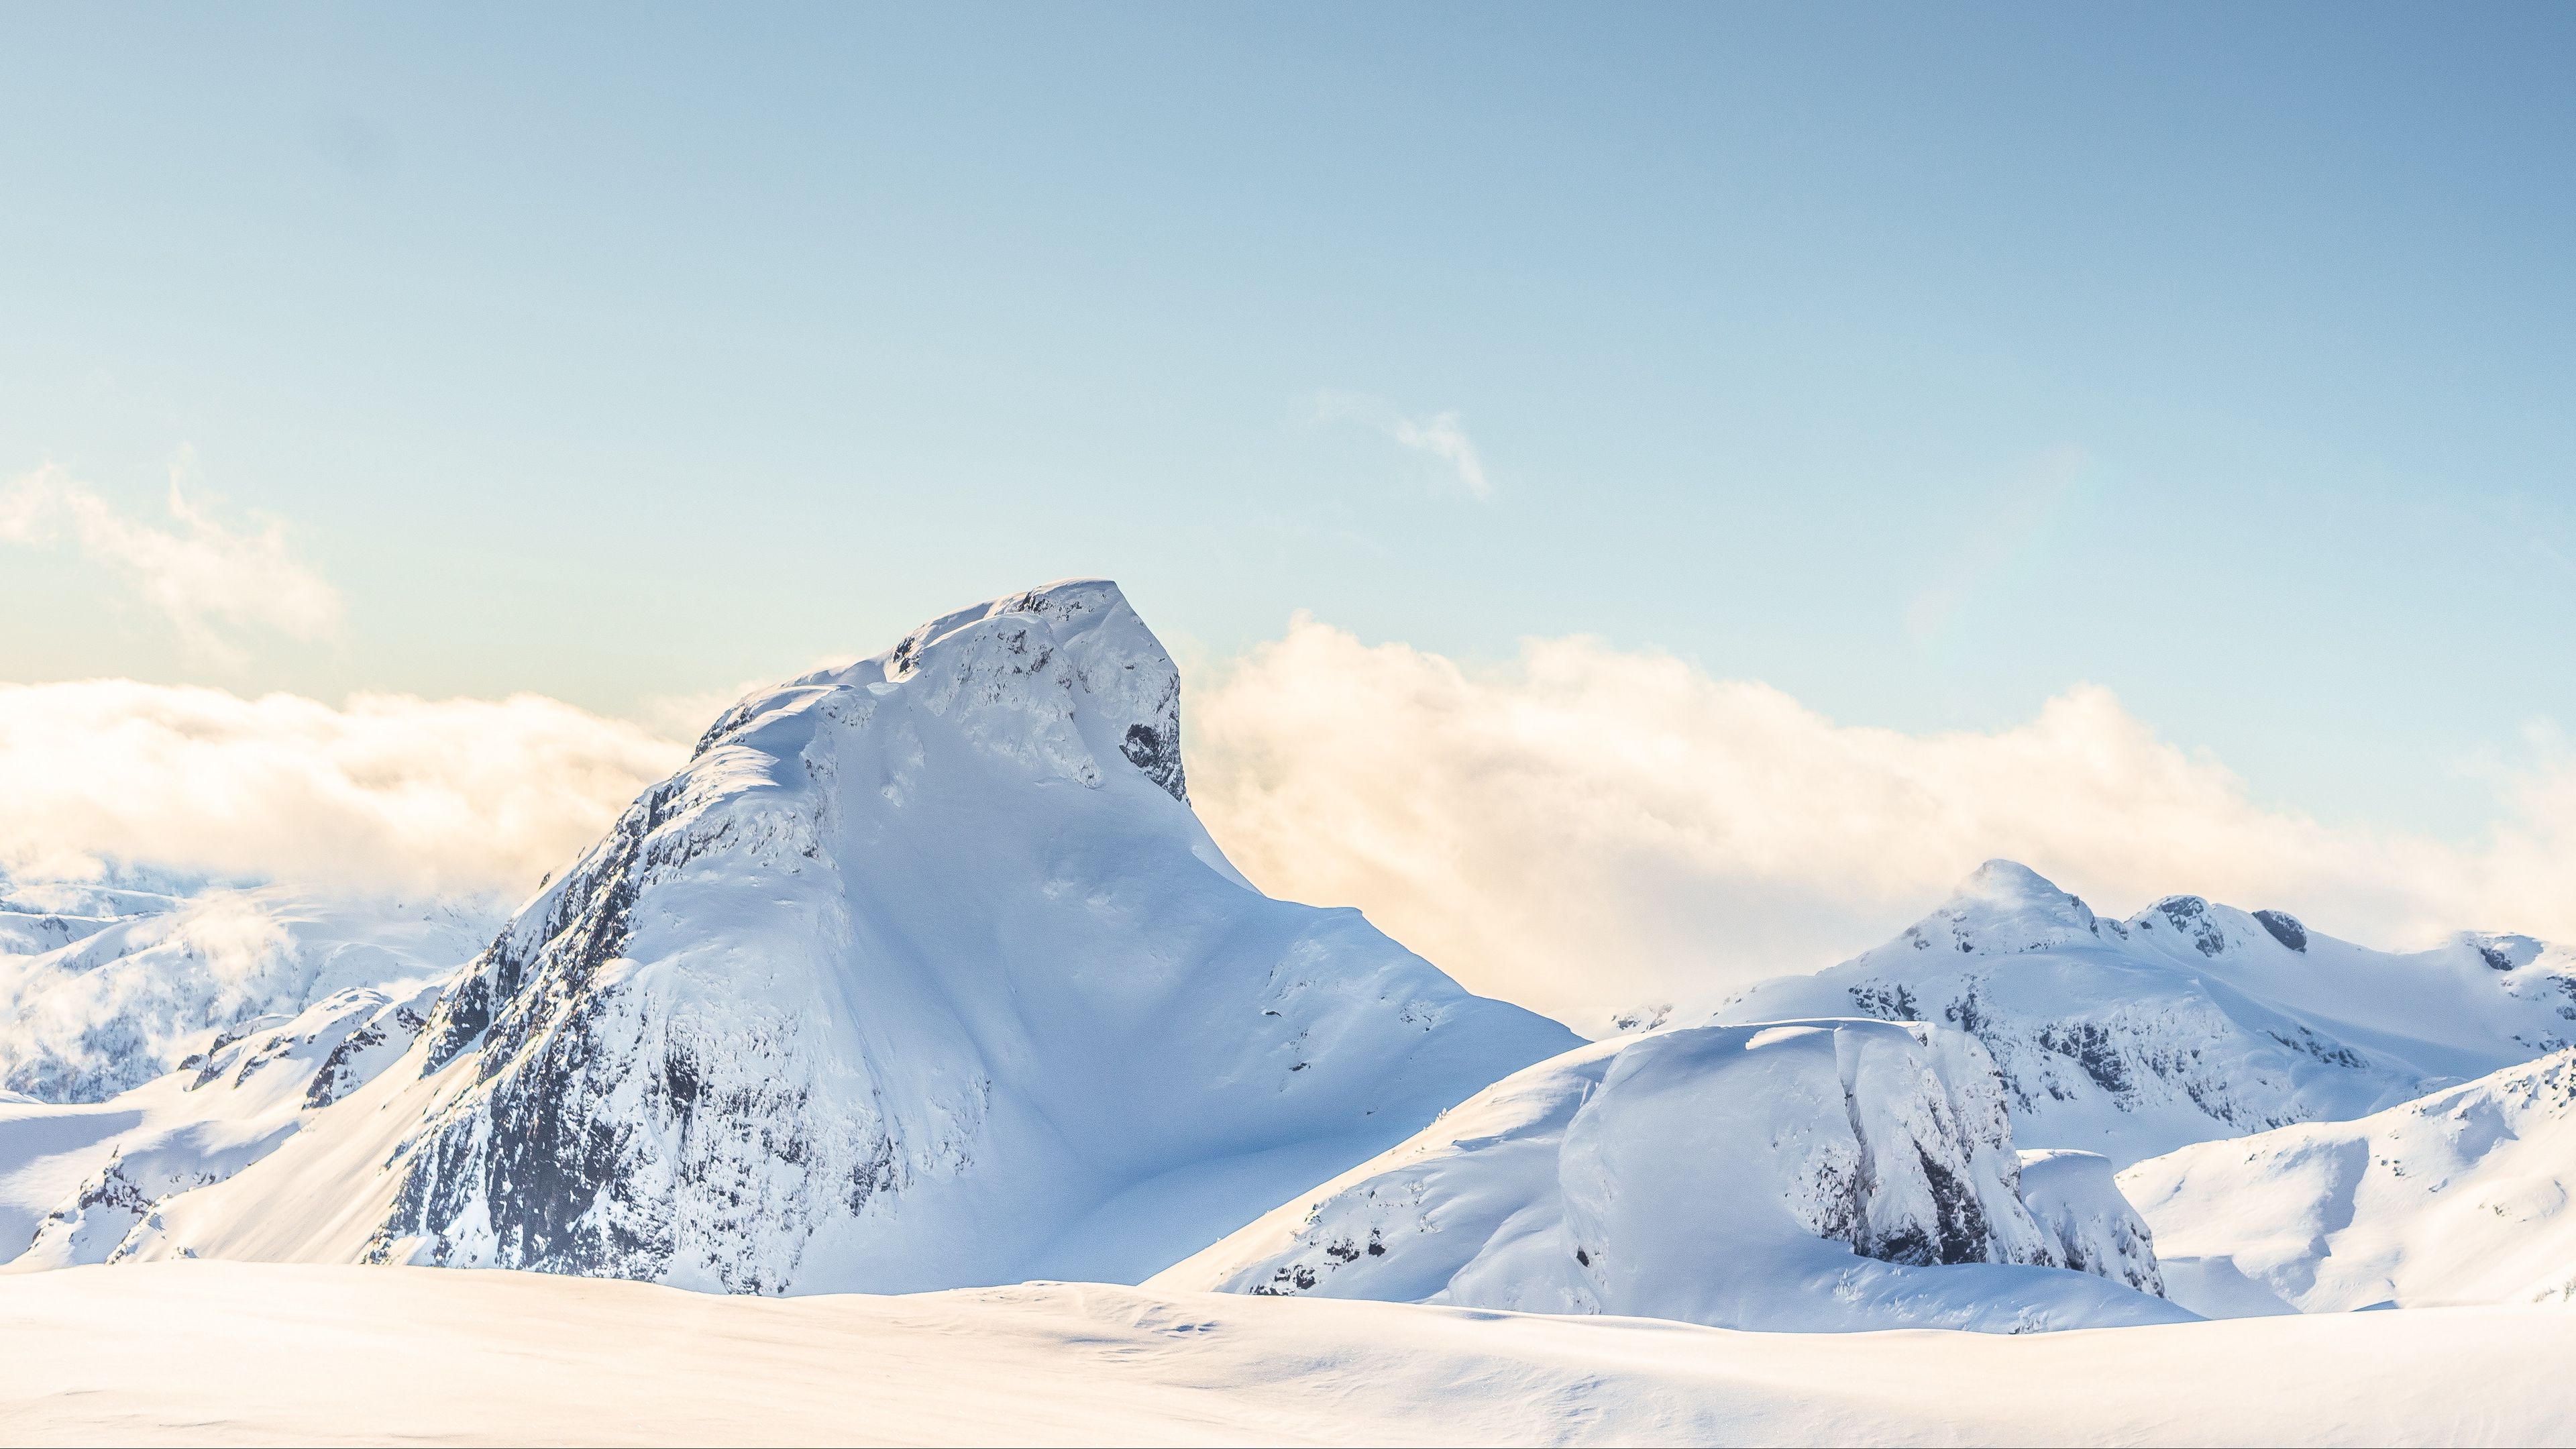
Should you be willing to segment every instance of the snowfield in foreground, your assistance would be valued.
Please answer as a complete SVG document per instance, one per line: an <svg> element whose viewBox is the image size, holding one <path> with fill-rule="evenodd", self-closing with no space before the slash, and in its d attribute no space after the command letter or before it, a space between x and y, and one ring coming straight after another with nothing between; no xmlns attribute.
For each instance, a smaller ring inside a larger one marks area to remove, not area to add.
<svg viewBox="0 0 2576 1449"><path fill-rule="evenodd" d="M2561 1387L2562 1366L2576 1350L2576 1314L2491 1308L2259 1319L2006 1337L1921 1331L1844 1335L1761 1335L1651 1321L1544 1317L1382 1303L1145 1292L1089 1285L1037 1285L903 1297L726 1298L636 1283L489 1272L216 1263L76 1269L0 1280L0 1438L9 1442L1168 1443L1268 1442L1877 1443L2576 1442L2576 1402Z"/></svg>

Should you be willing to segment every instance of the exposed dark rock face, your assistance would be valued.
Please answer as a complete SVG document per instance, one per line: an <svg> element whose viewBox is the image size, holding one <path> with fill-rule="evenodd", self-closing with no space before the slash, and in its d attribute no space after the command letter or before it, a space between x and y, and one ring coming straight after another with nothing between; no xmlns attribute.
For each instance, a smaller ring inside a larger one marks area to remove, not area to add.
<svg viewBox="0 0 2576 1449"><path fill-rule="evenodd" d="M2225 951L2227 944L2224 932L2210 916L2206 899L2195 896L2174 896L2158 901L2152 909L2163 915L2202 955L2215 957Z"/></svg>
<svg viewBox="0 0 2576 1449"><path fill-rule="evenodd" d="M2287 913L2274 910L2257 910L2251 915L2279 943L2292 951L2303 953L2307 950L2307 934L2301 922Z"/></svg>
<svg viewBox="0 0 2576 1449"><path fill-rule="evenodd" d="M1123 756L1176 800L1186 803L1187 794L1176 726L1169 740L1154 727L1139 723L1129 726L1121 747Z"/></svg>

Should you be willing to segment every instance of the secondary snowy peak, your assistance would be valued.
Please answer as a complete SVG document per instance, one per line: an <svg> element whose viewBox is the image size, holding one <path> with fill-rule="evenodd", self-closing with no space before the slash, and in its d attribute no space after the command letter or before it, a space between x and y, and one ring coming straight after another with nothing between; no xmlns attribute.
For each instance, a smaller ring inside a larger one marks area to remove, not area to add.
<svg viewBox="0 0 2576 1449"><path fill-rule="evenodd" d="M1945 1028L1846 1019L1678 1030L1584 1046L1498 1082L1405 1143L1311 1191L1148 1282L1150 1288L1381 1299L1543 1312L1650 1316L1753 1329L1832 1330L1932 1326L2008 1331L2183 1318L2162 1301L2151 1237L2113 1188L2107 1163L2088 1154L2041 1155L2032 1204L1993 1067L1971 1038Z"/></svg>
<svg viewBox="0 0 2576 1449"><path fill-rule="evenodd" d="M2506 1069L2355 1121L2295 1125L2235 1140L2202 1144L2136 1165L2120 1177L2177 1261L2177 1289L2204 1313L2227 1314L2273 1311L2339 1312L2385 1304L2413 1307L2481 1303L2576 1303L2576 1211L2570 1211L2568 1183L2576 1178L2576 1050Z"/></svg>
<svg viewBox="0 0 2576 1449"><path fill-rule="evenodd" d="M2026 867L1996 860L1983 866L1945 904L1894 940L1820 974L1767 981L1727 1003L1717 1019L1742 1022L1855 1011L1882 1019L1939 1021L1974 1034L1999 1064L2021 1139L2036 1146L2098 1150L2123 1165L2190 1143L2307 1121L2355 1118L2443 1085L2565 1046L2576 1031L2576 954L2523 937L2464 934L2428 952L2379 952L2326 936L2282 911L2247 912L2189 895L2166 896L2124 921L2106 920Z"/></svg>
<svg viewBox="0 0 2576 1449"><path fill-rule="evenodd" d="M1904 932L1898 943L1913 951L1949 951L1961 954L2008 954L2095 941L2101 936L2101 923L2083 902L2019 863L1998 859L1985 862L1939 908Z"/></svg>
<svg viewBox="0 0 2576 1449"><path fill-rule="evenodd" d="M1032 591L933 620L881 655L753 695L724 713L683 771L645 793L586 856L520 911L439 1002L415 1060L333 1110L345 1142L309 1132L231 1183L169 1203L154 1254L372 1259L644 1278L733 1291L905 1290L1059 1277L1134 1281L1215 1239L1289 1193L1384 1148L1495 1079L1576 1043L1554 1022L1470 994L1350 912L1268 900L1231 868L1185 804L1176 669L1112 584L1085 580ZM379 1194L365 1214L308 1209Z"/></svg>

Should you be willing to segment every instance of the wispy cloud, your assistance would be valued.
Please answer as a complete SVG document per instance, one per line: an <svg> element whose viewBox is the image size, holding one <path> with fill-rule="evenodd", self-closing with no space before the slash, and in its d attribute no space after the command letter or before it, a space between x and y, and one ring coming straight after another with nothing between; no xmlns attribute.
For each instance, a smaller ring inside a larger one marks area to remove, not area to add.
<svg viewBox="0 0 2576 1449"><path fill-rule="evenodd" d="M47 466L0 487L0 542L46 548L67 542L87 560L120 579L173 625L192 648L218 659L239 658L238 634L245 627L265 627L306 642L334 637L344 612L339 592L289 548L283 523L272 518L247 531L229 527L184 493L177 465L172 470L167 494L168 526L136 518L57 467Z"/></svg>
<svg viewBox="0 0 2576 1449"><path fill-rule="evenodd" d="M1409 416L1384 401L1366 395L1327 391L1316 396L1315 415L1318 422L1343 421L1357 422L1380 431L1402 447L1435 460L1458 489L1477 502L1489 501L1493 488L1482 458L1457 411L1444 411L1421 417Z"/></svg>

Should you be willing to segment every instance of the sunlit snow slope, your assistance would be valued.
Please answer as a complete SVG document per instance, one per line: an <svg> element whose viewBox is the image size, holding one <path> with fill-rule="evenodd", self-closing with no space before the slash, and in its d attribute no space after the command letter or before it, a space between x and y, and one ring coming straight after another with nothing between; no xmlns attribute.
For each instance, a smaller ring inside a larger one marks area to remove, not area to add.
<svg viewBox="0 0 2576 1449"><path fill-rule="evenodd" d="M2576 1211L2570 1211L2569 1186L2576 1181L2576 1052L2562 1052L2353 1121L2296 1125L2240 1139L2201 1144L2136 1165L2120 1181L2151 1221L2163 1250L2179 1257L2180 1296L2210 1312L2250 1312L2270 1307L2332 1313L2390 1303L2406 1306L2494 1303L2566 1305L2576 1298Z"/></svg>
<svg viewBox="0 0 2576 1449"><path fill-rule="evenodd" d="M1074 580L935 619L883 654L748 697L717 721L684 771L647 792L573 869L526 905L441 1000L413 1054L232 1180L167 1203L139 1256L194 1255L518 1267L749 1292L922 1289L1047 1277L1135 1281L1210 1242L1294 1192L1390 1145L1497 1078L1577 1043L1560 1025L1466 992L1357 914L1266 899L1229 866L1186 805L1176 668L1112 583Z"/></svg>
<svg viewBox="0 0 2576 1449"><path fill-rule="evenodd" d="M2018 1141L2025 1147L2091 1149L2124 1166L2186 1144L2307 1121L2349 1119L2565 1046L2576 1032L2576 953L2525 937L2462 933L2433 951L2383 953L2321 935L2279 911L2245 912L2190 896L2167 897L2125 921L2106 920L2024 866L1989 861L1944 905L1891 942L1818 974L1767 981L1727 1003L1717 1019L1738 1022L1846 1014L1947 1023L1975 1035L2004 1075Z"/></svg>
<svg viewBox="0 0 2576 1449"><path fill-rule="evenodd" d="M2153 1295L2161 1286L2147 1233L2118 1197L2103 1159L2070 1153L2043 1163L2048 1223L2032 1214L1993 1069L1971 1038L1947 1028L1850 1020L1672 1031L1596 1044L1527 1069L1481 1093L1409 1141L1298 1198L1148 1282L1149 1288L1382 1299L1559 1313L1653 1316L1731 1327L1796 1330L1931 1326L2010 1332L2188 1318Z"/></svg>
<svg viewBox="0 0 2576 1449"><path fill-rule="evenodd" d="M24 1270L113 1261L162 1199L224 1180L276 1148L325 1108L403 1055L422 1028L434 988L397 1000L378 988L356 987L332 994L291 1018L259 1017L224 1030L169 1074L98 1104L48 1104L25 1098L0 1103L0 1262Z"/></svg>

